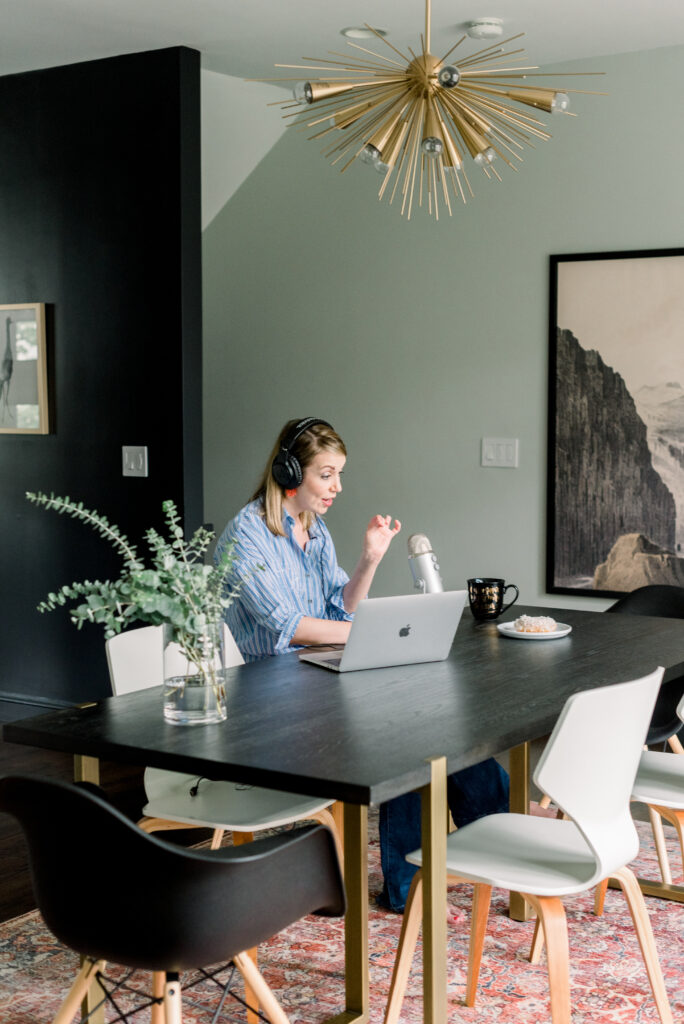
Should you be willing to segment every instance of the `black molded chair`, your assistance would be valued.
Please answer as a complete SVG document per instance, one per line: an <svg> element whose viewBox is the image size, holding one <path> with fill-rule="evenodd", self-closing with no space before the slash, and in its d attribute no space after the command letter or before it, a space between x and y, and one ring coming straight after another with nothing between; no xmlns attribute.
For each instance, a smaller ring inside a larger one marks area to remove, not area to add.
<svg viewBox="0 0 684 1024"><path fill-rule="evenodd" d="M610 607L607 612L612 613L679 618L684 619L684 588L666 585L649 585L637 589L627 594ZM646 744L650 746L667 742L677 753L684 753L682 746L677 734L683 727L677 712L677 708L684 692L684 675L662 684L646 738Z"/></svg>
<svg viewBox="0 0 684 1024"><path fill-rule="evenodd" d="M142 1004L153 1006L153 1018L164 1024L180 1024L182 1018L179 972L231 961L254 992L271 1024L286 1024L287 1017L246 951L310 913L341 917L345 911L344 889L334 838L327 828L317 825L266 838L244 846L214 850L194 850L177 847L139 829L92 788L27 776L7 776L0 779L0 809L18 818L27 839L36 903L48 926L59 940L86 959L53 1024L70 1024L89 986L103 973L105 961L155 972L155 993ZM116 1018L125 1021L138 1007Z"/></svg>

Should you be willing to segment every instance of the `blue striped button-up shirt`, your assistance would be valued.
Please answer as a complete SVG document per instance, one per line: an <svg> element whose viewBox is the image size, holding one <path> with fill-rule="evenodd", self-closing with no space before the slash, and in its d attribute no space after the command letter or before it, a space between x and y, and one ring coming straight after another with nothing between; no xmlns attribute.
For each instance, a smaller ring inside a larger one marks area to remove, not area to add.
<svg viewBox="0 0 684 1024"><path fill-rule="evenodd" d="M329 531L319 517L309 529L309 540L304 551L293 537L294 518L284 512L283 525L286 537L271 534L261 513L261 501L249 503L229 524L218 541L215 558L219 557L226 545L233 542L233 566L227 582L228 590L240 585L239 594L225 612L226 622L245 660L250 661L294 650L291 641L302 616L349 621L354 617L344 610L343 590L350 577L338 566L335 550Z"/></svg>

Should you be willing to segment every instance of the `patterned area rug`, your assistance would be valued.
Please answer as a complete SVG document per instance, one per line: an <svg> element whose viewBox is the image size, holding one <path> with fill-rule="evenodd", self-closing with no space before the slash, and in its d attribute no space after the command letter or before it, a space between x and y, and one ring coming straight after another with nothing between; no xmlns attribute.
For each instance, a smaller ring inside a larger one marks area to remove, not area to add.
<svg viewBox="0 0 684 1024"><path fill-rule="evenodd" d="M471 887L461 885L450 890L449 962L448 973L449 1021L477 1024L544 1024L550 1021L545 957L537 967L526 961L534 923L515 923L506 916L507 894L494 892L476 1007L463 1007ZM592 894L566 900L570 945L573 1024L642 1024L659 1021L622 893L608 890L605 914L599 919L592 914ZM310 917L287 930L259 950L259 965L293 1024L317 1024L343 1009L343 922ZM55 942L36 911L0 926L0 1021L4 1024L43 1024L51 1021L79 965L76 955ZM378 909L373 897L381 888L376 816L372 816L369 858L370 896L371 1023L381 1024L402 917ZM646 899L675 1022L684 1020L684 905L652 899ZM209 1024L218 1000L216 986L205 980L184 998L184 1024ZM400 1020L406 1024L422 1022L422 977L419 945ZM659 878L649 827L640 822L641 854L633 866L640 876ZM226 1002L220 1021L245 1021L244 1011L236 1002ZM668 839L674 878L682 884L680 855L674 839ZM138 972L130 982L143 989L149 978ZM149 1009L130 1018L136 1024L149 1020Z"/></svg>

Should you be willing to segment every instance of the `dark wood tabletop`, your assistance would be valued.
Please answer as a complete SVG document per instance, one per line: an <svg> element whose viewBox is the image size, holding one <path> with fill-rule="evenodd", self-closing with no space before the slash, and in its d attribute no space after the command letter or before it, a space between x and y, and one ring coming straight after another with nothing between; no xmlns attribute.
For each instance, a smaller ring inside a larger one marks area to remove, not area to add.
<svg viewBox="0 0 684 1024"><path fill-rule="evenodd" d="M444 662L337 674L299 661L296 653L267 659L230 670L227 675L228 720L218 726L175 727L163 721L161 688L105 699L92 706L62 710L5 725L2 735L8 741L128 763L178 770L362 804L374 804L429 783L427 758L446 755L450 772L549 733L566 698L575 691L636 678L663 664L667 679L684 674L684 620L515 606L500 621L512 620L519 614L550 614L573 627L567 638L529 642L500 635L495 623L476 624L466 609L449 658Z"/></svg>

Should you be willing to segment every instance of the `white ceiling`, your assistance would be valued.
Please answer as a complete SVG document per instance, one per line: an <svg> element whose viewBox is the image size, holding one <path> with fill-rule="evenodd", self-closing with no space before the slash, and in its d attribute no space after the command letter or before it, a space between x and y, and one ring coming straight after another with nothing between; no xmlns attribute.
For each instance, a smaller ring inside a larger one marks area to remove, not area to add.
<svg viewBox="0 0 684 1024"><path fill-rule="evenodd" d="M389 31L388 39L400 49L419 46L419 36L424 27L424 0L0 0L0 75L169 46L184 45L201 51L203 68L240 77L264 77L289 73L272 70L274 62L297 63L305 57L322 58L331 50L354 52L339 34L341 28L366 22ZM503 19L506 36L525 31L524 44L530 63L542 65L572 59L684 44L684 2L680 0L432 0L432 52L439 54L449 49L460 35L463 22L489 15Z"/></svg>

